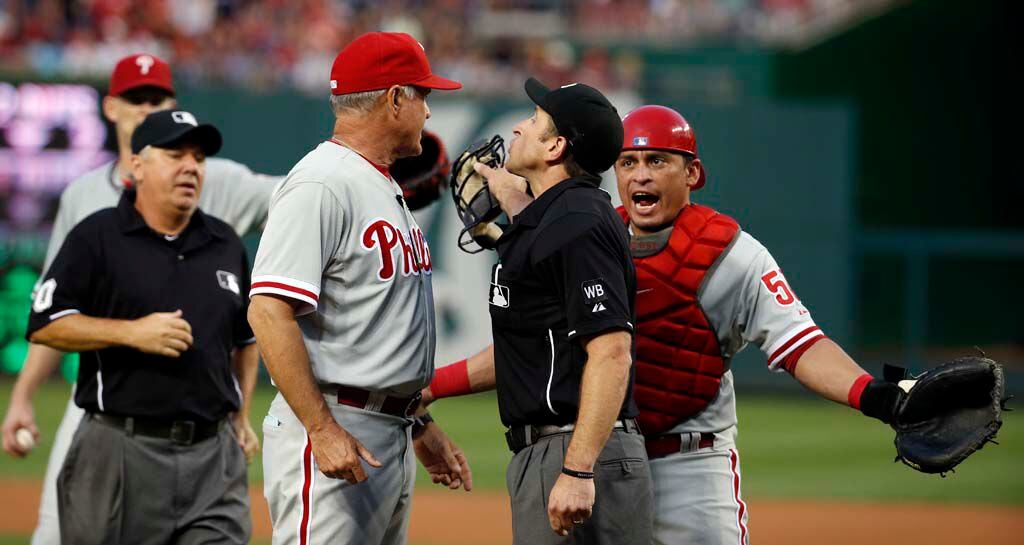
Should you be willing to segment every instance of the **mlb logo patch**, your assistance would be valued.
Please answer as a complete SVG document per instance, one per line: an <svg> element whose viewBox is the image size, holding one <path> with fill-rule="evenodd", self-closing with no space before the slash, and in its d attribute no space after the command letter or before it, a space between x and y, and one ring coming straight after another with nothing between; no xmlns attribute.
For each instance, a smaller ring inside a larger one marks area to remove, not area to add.
<svg viewBox="0 0 1024 545"><path fill-rule="evenodd" d="M177 123L182 124L188 124L193 126L197 126L198 122L194 115L189 112L185 111L176 111L171 114L172 119Z"/></svg>
<svg viewBox="0 0 1024 545"><path fill-rule="evenodd" d="M228 271L218 270L216 273L217 280L220 287L224 289L232 292L236 295L240 295L240 286L236 275Z"/></svg>
<svg viewBox="0 0 1024 545"><path fill-rule="evenodd" d="M633 146L647 146L648 144L648 137L639 137L639 136L633 138Z"/></svg>
<svg viewBox="0 0 1024 545"><path fill-rule="evenodd" d="M509 299L509 291L508 287L494 283L490 284L489 302L491 305L503 308L508 308L510 304Z"/></svg>

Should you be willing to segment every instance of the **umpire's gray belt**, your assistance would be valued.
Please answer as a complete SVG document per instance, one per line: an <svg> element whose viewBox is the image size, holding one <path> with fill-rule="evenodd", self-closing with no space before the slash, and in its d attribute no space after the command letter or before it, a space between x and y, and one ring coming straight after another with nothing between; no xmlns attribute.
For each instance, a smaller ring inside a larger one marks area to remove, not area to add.
<svg viewBox="0 0 1024 545"><path fill-rule="evenodd" d="M534 444L541 438L553 435L572 432L575 427L573 423L561 426L549 425L531 426L533 425L514 426L506 431L505 436L508 446L513 453L517 453L528 446ZM640 433L639 427L635 419L615 420L613 429L623 430L627 433Z"/></svg>

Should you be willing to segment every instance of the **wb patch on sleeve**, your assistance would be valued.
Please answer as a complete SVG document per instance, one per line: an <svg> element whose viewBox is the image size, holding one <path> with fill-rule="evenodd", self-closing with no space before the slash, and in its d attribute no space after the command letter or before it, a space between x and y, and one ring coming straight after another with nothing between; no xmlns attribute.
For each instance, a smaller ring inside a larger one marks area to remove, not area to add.
<svg viewBox="0 0 1024 545"><path fill-rule="evenodd" d="M595 305L608 299L607 289L603 277L582 282L581 287L584 298L584 303L588 305Z"/></svg>

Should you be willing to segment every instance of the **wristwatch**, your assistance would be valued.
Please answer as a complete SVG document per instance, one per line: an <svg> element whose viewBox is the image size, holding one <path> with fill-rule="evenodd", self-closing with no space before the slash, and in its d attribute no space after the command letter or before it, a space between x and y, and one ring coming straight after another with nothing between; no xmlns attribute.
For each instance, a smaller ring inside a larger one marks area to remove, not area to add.
<svg viewBox="0 0 1024 545"><path fill-rule="evenodd" d="M425 430L427 424L434 421L434 420L428 411L427 413L414 417L412 427L412 437L415 438L419 437Z"/></svg>

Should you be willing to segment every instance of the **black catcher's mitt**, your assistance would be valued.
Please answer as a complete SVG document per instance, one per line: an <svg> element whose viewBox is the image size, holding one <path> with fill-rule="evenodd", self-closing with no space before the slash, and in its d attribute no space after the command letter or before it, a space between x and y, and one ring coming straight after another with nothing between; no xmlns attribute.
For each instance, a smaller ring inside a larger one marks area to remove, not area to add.
<svg viewBox="0 0 1024 545"><path fill-rule="evenodd" d="M390 173L403 190L403 197L410 210L417 210L425 207L439 198L450 174L451 166L443 143L437 135L424 129L421 138L422 152L419 156L401 158L394 162L390 169Z"/></svg>
<svg viewBox="0 0 1024 545"><path fill-rule="evenodd" d="M486 179L474 170L474 163L479 162L492 167L500 167L505 161L504 142L500 135L496 135L488 141L478 141L465 150L455 162L452 171L450 187L457 212L465 227L460 233L458 240L459 248L468 253L477 253L485 249L493 249L497 240L502 235L502 229L494 222L501 214L500 206L490 193Z"/></svg>
<svg viewBox="0 0 1024 545"><path fill-rule="evenodd" d="M994 439L1002 423L1002 413L1006 399L1003 369L997 362L984 357L964 357L931 369L916 377L909 377L904 369L886 366L885 375L888 382L898 382L901 389L891 424L896 431L895 443L898 460L921 472L946 474L972 454Z"/></svg>

